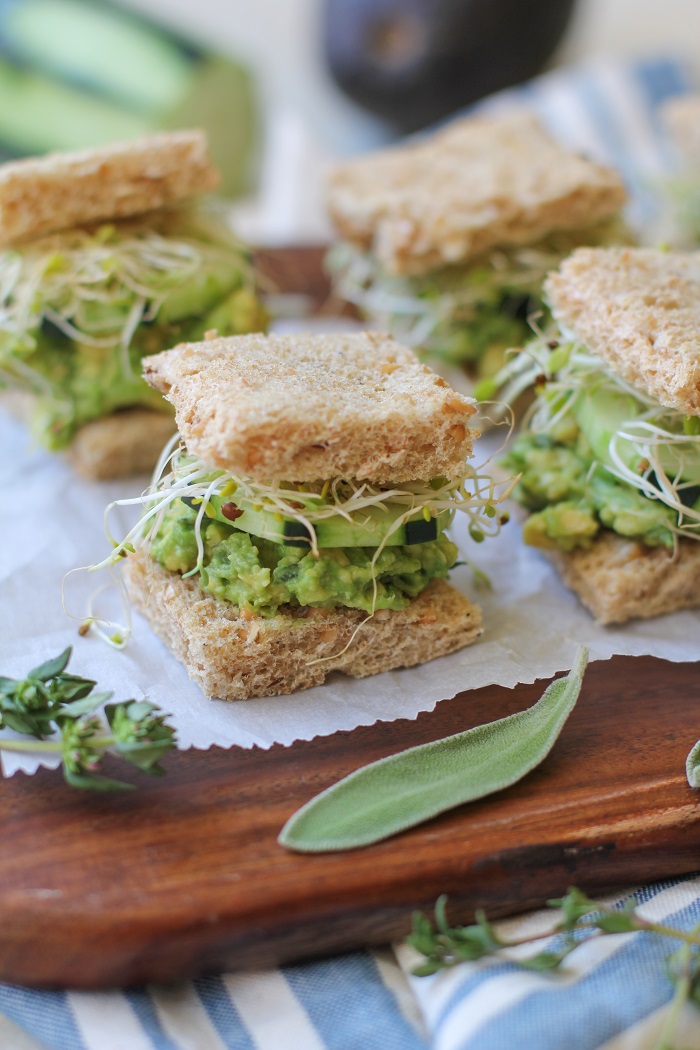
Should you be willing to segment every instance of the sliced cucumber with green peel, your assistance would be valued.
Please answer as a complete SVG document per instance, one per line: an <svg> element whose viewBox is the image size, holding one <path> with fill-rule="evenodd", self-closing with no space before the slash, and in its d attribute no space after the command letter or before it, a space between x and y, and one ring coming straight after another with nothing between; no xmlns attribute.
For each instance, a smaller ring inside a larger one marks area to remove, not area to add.
<svg viewBox="0 0 700 1050"><path fill-rule="evenodd" d="M230 197L250 189L254 171L253 158L258 122L254 83L246 68L234 59L196 46L193 42L110 0L0 0L0 93L4 104L0 109L0 159L55 150L78 149L136 137L159 129L204 128L209 136L212 159L222 174L221 193Z"/></svg>
<svg viewBox="0 0 700 1050"><path fill-rule="evenodd" d="M409 545L436 540L453 519L453 511L446 510L426 520L421 511L399 526L395 524L405 510L399 507L370 507L356 512L352 522L337 514L314 524L318 547L370 547L384 545L394 546ZM211 496L208 502L213 517L250 534L289 546L310 547L311 542L308 530L302 522L293 518L285 518L277 512L264 509L241 508L229 498ZM197 509L198 504L188 497L180 497L187 505Z"/></svg>

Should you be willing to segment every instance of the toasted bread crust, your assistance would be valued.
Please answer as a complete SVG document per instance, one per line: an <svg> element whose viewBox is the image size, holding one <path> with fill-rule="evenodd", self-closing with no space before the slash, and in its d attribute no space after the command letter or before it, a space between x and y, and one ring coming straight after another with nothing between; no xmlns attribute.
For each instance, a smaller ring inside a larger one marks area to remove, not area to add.
<svg viewBox="0 0 700 1050"><path fill-rule="evenodd" d="M333 335L238 336L182 345L143 360L145 378L175 406L178 427L188 450L213 465L262 480L281 479L300 483L335 477L349 477L381 483L395 483L438 476L461 477L472 445L468 422L475 410L473 401L453 391L407 349L381 333L344 334Z"/></svg>
<svg viewBox="0 0 700 1050"><path fill-rule="evenodd" d="M683 253L637 248L580 248L565 260L557 271L550 274L545 283L545 293L556 319L611 365L623 378L667 406L690 415L700 414L700 252Z"/></svg>
<svg viewBox="0 0 700 1050"><path fill-rule="evenodd" d="M689 540L681 541L676 555L661 547L650 548L605 529L589 549L579 549L569 553L555 553L551 555L566 584L577 593L582 602L602 625L621 623L638 618L648 618L682 609L700 606L700 542Z"/></svg>
<svg viewBox="0 0 700 1050"><path fill-rule="evenodd" d="M345 653L341 652L366 614L357 610L294 609L290 606L270 619L242 615L238 608L204 593L193 579L185 580L159 566L143 552L128 556L125 565L126 584L137 608L182 663L206 695L229 701L284 694L323 683L333 670L355 677L363 677L387 670L413 666L457 650L475 641L481 635L481 612L445 581L435 581L403 611L381 611L363 625Z"/></svg>
<svg viewBox="0 0 700 1050"><path fill-rule="evenodd" d="M132 141L72 152L58 153L11 162L0 167L0 245L7 245L54 231L94 222L139 214L176 203L195 194L216 188L219 175L209 159L206 135L200 130L154 134Z"/></svg>
<svg viewBox="0 0 700 1050"><path fill-rule="evenodd" d="M395 147L354 160L337 168L329 178L328 209L340 235L365 250L371 250L387 271L394 273L420 273L444 264L467 262L491 248L530 244L554 231L586 227L615 214L625 201L625 190L617 173L558 145L531 114L520 112L491 117L474 117L456 121L421 143Z"/></svg>

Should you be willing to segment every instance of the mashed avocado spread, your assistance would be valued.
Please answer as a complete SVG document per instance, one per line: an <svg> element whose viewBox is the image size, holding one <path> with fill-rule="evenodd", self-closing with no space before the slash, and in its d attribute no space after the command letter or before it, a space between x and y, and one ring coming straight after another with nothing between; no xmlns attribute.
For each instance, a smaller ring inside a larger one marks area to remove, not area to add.
<svg viewBox="0 0 700 1050"><path fill-rule="evenodd" d="M104 225L91 230L75 230L44 237L19 249L0 253L0 379L35 394L34 430L41 443L54 450L66 446L80 425L124 407L140 405L167 411L162 396L141 379L141 358L185 341L200 340L208 329L217 329L222 336L264 329L266 316L255 294L249 261L238 244L215 233L189 216L174 213L166 217Z"/></svg>
<svg viewBox="0 0 700 1050"><path fill-rule="evenodd" d="M288 546L261 539L215 520L204 518L200 527L204 550L203 566L198 578L201 587L216 598L251 610L263 616L272 616L282 604L328 608L343 606L363 610L402 609L427 586L431 579L446 577L457 558L457 546L443 536L434 541L403 546L387 546L379 554L373 567L372 562L376 547L322 548L317 558L303 548ZM194 527L196 512L178 499L168 507L150 549L150 555L168 570L180 573L190 572L197 564L197 545Z"/></svg>
<svg viewBox="0 0 700 1050"><path fill-rule="evenodd" d="M639 540L649 546L663 545L671 549L674 544L673 526L678 516L672 509L617 480L596 460L586 439L573 422L569 421L561 440L549 435L521 434L504 460L505 468L523 474L513 496L531 512L522 527L525 543L542 548L557 548L566 551L589 546L602 527L608 528L622 536Z"/></svg>

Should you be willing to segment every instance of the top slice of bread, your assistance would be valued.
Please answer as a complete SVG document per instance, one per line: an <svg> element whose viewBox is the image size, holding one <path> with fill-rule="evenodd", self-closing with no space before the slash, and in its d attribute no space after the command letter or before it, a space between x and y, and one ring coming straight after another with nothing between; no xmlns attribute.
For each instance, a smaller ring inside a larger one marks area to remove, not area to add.
<svg viewBox="0 0 700 1050"><path fill-rule="evenodd" d="M220 178L209 157L206 134L198 129L168 133L158 133L138 139L80 151L57 153L15 161L0 166L0 245L14 243L55 231L98 221L127 217L174 204L195 194L215 188Z"/></svg>
<svg viewBox="0 0 700 1050"><path fill-rule="evenodd" d="M189 451L215 466L260 480L314 481L338 476L382 483L446 477L463 477L472 437L467 423L475 410L473 401L452 390L444 380L420 363L413 352L380 333L326 335L251 335L209 339L202 343L184 344L143 360L145 378L175 406L177 426Z"/></svg>
<svg viewBox="0 0 700 1050"><path fill-rule="evenodd" d="M662 115L685 162L692 168L700 169L700 93L675 97L664 105Z"/></svg>
<svg viewBox="0 0 700 1050"><path fill-rule="evenodd" d="M328 191L329 212L341 236L373 254L390 273L419 273L444 264L467 262L489 249L534 243L553 231L584 228L614 215L625 201L625 189L614 170L588 160L556 143L531 114L520 111L499 116L462 119L417 144L399 146L343 164L331 174Z"/></svg>
<svg viewBox="0 0 700 1050"><path fill-rule="evenodd" d="M612 248L603 249L581 248L566 259L557 271L550 274L545 283L545 294L556 320L607 362L627 381L665 405L688 415L700 415L700 252L685 253L660 251L656 249Z"/></svg>

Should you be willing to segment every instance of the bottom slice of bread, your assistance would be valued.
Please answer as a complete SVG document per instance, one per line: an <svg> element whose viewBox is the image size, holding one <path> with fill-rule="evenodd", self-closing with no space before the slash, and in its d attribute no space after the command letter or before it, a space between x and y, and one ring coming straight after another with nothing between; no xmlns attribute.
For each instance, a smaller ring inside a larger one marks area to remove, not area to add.
<svg viewBox="0 0 700 1050"><path fill-rule="evenodd" d="M176 431L175 420L168 414L145 408L134 407L123 409L85 424L78 430L66 452L66 456L79 473L90 480L101 480L151 472L155 466L163 447Z"/></svg>
<svg viewBox="0 0 700 1050"><path fill-rule="evenodd" d="M103 417L90 421L78 429L65 453L66 458L81 475L89 480L102 480L152 472L163 448L176 431L175 419L168 413L141 407L123 408ZM29 425L35 400L31 394L16 390L0 393L0 406L16 419Z"/></svg>
<svg viewBox="0 0 700 1050"><path fill-rule="evenodd" d="M570 553L555 553L552 557L566 584L577 593L583 603L601 624L621 623L634 618L648 618L689 607L700 606L700 541L680 541L676 554L662 547L650 548L642 544L619 536L611 531L604 531L589 549L579 549Z"/></svg>
<svg viewBox="0 0 700 1050"><path fill-rule="evenodd" d="M270 619L246 613L203 592L195 581L167 571L142 552L128 556L124 565L127 585L135 605L183 664L206 695L230 701L282 694L320 684L334 670L359 678L388 670L416 665L459 649L475 641L481 635L481 610L443 580L434 581L402 611L380 611L363 625L346 651L342 652L365 615L359 610L296 608L288 606Z"/></svg>

